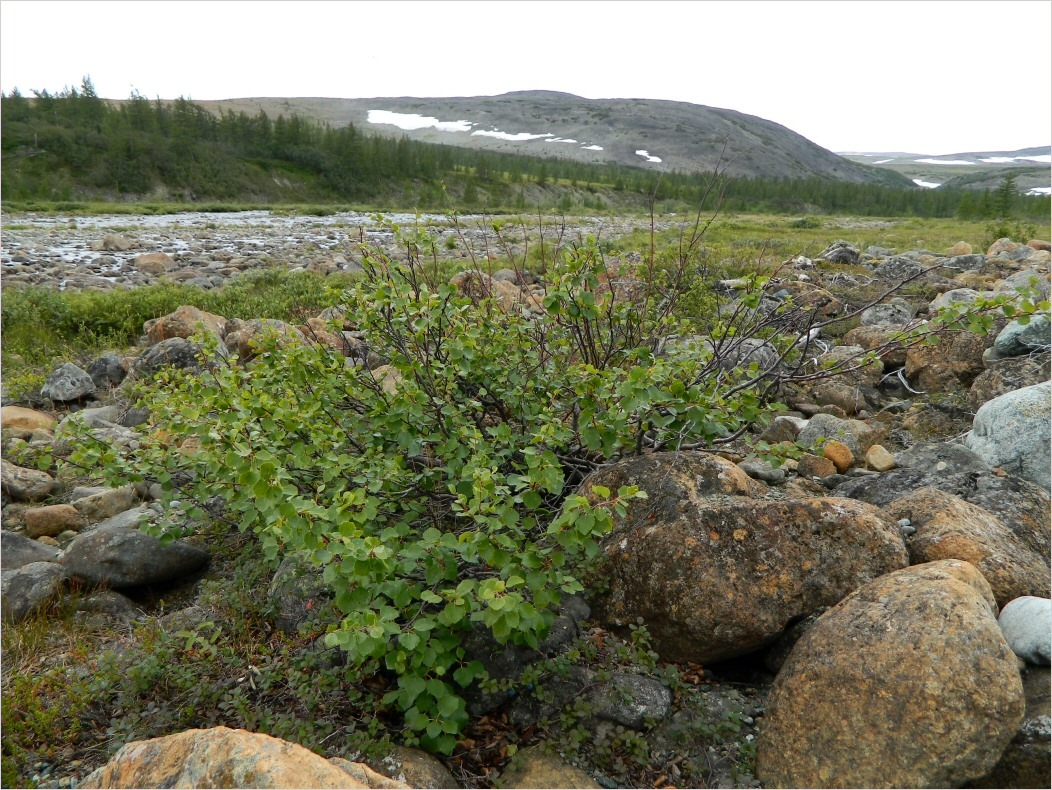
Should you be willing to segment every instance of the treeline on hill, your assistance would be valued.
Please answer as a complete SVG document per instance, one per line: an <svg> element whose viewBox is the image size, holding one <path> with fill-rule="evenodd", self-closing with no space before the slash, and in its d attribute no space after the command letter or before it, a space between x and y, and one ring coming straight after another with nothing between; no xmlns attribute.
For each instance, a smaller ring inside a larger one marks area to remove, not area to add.
<svg viewBox="0 0 1052 790"><path fill-rule="evenodd" d="M560 159L496 153L366 134L352 125L336 129L296 117L224 112L216 116L186 98L150 101L137 92L118 106L99 98L88 77L80 85L54 94L35 90L32 100L15 91L1 97L3 199L7 201L134 200L162 195L169 200L274 203L367 201L370 205L446 209L445 188L459 207L497 211L533 208L534 187L562 190L558 209L603 209L604 200L643 207L653 197L660 206L715 204L716 196L707 190L713 174L662 173L624 166L583 164ZM901 189L814 177L801 179L736 178L724 181L723 208L730 211L844 213L878 216L952 217L964 208L972 218L994 209L995 202L958 190ZM1049 198L1020 196L1012 210L1023 219L1048 218Z"/></svg>

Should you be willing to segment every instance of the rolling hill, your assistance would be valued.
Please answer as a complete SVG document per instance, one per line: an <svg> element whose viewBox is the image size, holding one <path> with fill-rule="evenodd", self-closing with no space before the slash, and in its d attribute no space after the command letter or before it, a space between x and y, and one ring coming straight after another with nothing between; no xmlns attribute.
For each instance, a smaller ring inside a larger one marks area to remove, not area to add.
<svg viewBox="0 0 1052 790"><path fill-rule="evenodd" d="M684 172L704 172L724 165L729 176L803 178L817 176L850 182L910 186L910 180L895 172L850 161L815 144L784 126L736 111L672 101L632 99L586 99L565 93L546 91L527 91L480 97L339 99L335 98L247 98L194 102L213 112L244 112L252 116L263 110L270 118L293 115L339 127L351 123L366 132L470 148L543 156L554 156L590 163L608 163Z"/></svg>

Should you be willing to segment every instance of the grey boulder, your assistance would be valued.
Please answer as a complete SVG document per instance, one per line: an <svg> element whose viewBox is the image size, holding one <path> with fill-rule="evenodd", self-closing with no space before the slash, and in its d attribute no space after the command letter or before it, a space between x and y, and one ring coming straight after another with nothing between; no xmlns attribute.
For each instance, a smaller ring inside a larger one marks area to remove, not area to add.
<svg viewBox="0 0 1052 790"><path fill-rule="evenodd" d="M1048 491L1052 482L1052 460L1049 455L1052 444L1052 382L1045 382L1007 393L985 403L976 413L972 429L966 437L964 445L992 467L1001 467L1012 474L1034 483Z"/></svg>
<svg viewBox="0 0 1052 790"><path fill-rule="evenodd" d="M101 527L77 536L68 546L60 561L69 574L89 584L106 586L117 589L170 581L191 573L203 567L209 561L209 554L205 549L178 540L164 546L160 540L137 530L121 527Z"/></svg>
<svg viewBox="0 0 1052 790"><path fill-rule="evenodd" d="M5 571L18 569L30 563L41 562L56 562L61 552L18 533L2 529L0 533L0 569Z"/></svg>
<svg viewBox="0 0 1052 790"><path fill-rule="evenodd" d="M0 606L3 622L13 624L23 620L61 592L68 574L62 566L54 562L32 562L15 570L3 571L0 583Z"/></svg>
<svg viewBox="0 0 1052 790"><path fill-rule="evenodd" d="M96 391L96 385L91 376L85 371L77 366L67 362L61 365L49 374L40 392L40 397L56 401L65 402L78 400Z"/></svg>

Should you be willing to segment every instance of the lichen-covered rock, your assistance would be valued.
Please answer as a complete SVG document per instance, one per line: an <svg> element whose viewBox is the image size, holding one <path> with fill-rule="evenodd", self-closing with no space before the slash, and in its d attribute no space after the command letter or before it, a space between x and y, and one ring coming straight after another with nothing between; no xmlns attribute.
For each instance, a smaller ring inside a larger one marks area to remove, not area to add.
<svg viewBox="0 0 1052 790"><path fill-rule="evenodd" d="M1028 666L1022 674L1024 693L1026 702L1024 720L1017 733L997 764L986 776L963 785L970 788L1042 788L1049 785L1050 766L1052 758L1052 700L1049 667Z"/></svg>
<svg viewBox="0 0 1052 790"><path fill-rule="evenodd" d="M973 412L989 401L1004 394L1049 380L1052 361L1052 354L1046 352L1019 356L995 361L973 381L965 400L965 406Z"/></svg>
<svg viewBox="0 0 1052 790"><path fill-rule="evenodd" d="M96 386L90 375L86 371L71 363L67 362L62 364L49 374L40 392L41 397L49 400L63 402L75 401L90 395L96 391Z"/></svg>
<svg viewBox="0 0 1052 790"><path fill-rule="evenodd" d="M949 443L919 443L893 456L900 467L881 474L846 480L832 491L837 496L860 499L882 508L922 487L932 487L954 495L995 515L1027 546L1049 563L1052 551L1048 526L1052 520L1049 494L1037 485L1008 474L996 474L975 454L963 446Z"/></svg>
<svg viewBox="0 0 1052 790"><path fill-rule="evenodd" d="M757 747L757 773L767 787L954 787L989 773L1024 720L1024 695L1016 660L1001 634L989 586L975 567L963 561L947 560L892 572L863 586L818 619L795 646L773 685Z"/></svg>
<svg viewBox="0 0 1052 790"><path fill-rule="evenodd" d="M887 511L892 520L909 519L915 531L906 541L911 564L916 565L943 559L960 559L975 565L989 582L999 607L1023 595L1049 596L1052 570L1042 556L1025 543L994 515L953 495L932 487L924 487L894 501Z"/></svg>
<svg viewBox="0 0 1052 790"><path fill-rule="evenodd" d="M724 471L712 455L667 453L648 456L601 470L583 481L580 491L588 496L595 485L615 489L626 483L639 485L651 498L632 501L602 545L604 560L596 576L602 591L594 596L593 617L605 626L622 629L642 618L651 635L654 648L665 660L689 660L705 663L748 653L774 641L790 621L836 602L865 581L906 565L908 558L900 533L874 509L839 499L767 500L734 495L735 489L751 493L758 485L728 461Z"/></svg>
<svg viewBox="0 0 1052 790"><path fill-rule="evenodd" d="M357 788L390 787L395 783L363 766L363 775L372 781L362 781L333 763L301 746L262 734L222 727L191 730L163 737L127 743L102 767L93 772L78 785L82 788L145 788L149 787L222 788Z"/></svg>
<svg viewBox="0 0 1052 790"><path fill-rule="evenodd" d="M882 438L887 429L884 424L872 424L859 420L848 420L825 414L815 414L799 434L797 440L805 446L813 444L820 439L835 440L845 445L855 458L865 457L866 450Z"/></svg>
<svg viewBox="0 0 1052 790"><path fill-rule="evenodd" d="M148 341L151 345L170 338L179 338L188 339L199 332L206 332L222 339L227 318L210 313L189 305L182 305L170 314L145 322L143 328Z"/></svg>
<svg viewBox="0 0 1052 790"><path fill-rule="evenodd" d="M152 376L164 368L169 367L194 371L200 369L204 359L203 351L197 343L180 337L172 337L158 342L145 350L137 357L134 366L135 374L144 377Z"/></svg>
<svg viewBox="0 0 1052 790"><path fill-rule="evenodd" d="M1046 491L1052 487L1052 380L1007 393L987 402L976 412L972 429L965 438L964 445L992 467L1002 467L1005 471L1041 486Z"/></svg>

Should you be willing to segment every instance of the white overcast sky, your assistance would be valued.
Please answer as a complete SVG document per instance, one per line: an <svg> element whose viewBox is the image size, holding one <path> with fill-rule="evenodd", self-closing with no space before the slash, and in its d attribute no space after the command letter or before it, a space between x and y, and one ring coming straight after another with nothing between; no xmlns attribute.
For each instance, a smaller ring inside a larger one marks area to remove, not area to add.
<svg viewBox="0 0 1052 790"><path fill-rule="evenodd" d="M103 98L127 98L133 89L150 98L169 98L457 96L494 95L516 90L553 89L589 98L666 99L732 109L777 122L833 151L903 151L932 154L1015 149L1052 143L1052 5L1049 0L932 2L896 0L823 2L566 0L455 2L445 0L205 2L201 0L118 2L35 0L1 0L0 5L0 89L59 91L89 75Z"/></svg>

